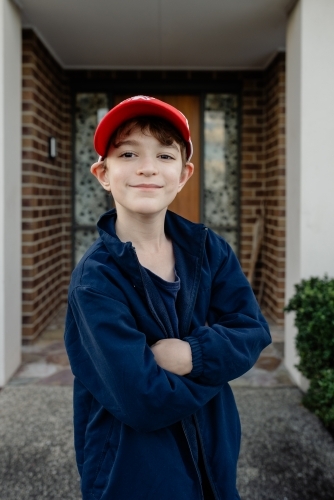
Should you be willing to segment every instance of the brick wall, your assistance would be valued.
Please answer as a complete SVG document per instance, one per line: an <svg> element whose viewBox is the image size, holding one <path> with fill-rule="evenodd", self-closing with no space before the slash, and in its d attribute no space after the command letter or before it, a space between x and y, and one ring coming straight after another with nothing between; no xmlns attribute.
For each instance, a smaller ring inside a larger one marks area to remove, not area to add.
<svg viewBox="0 0 334 500"><path fill-rule="evenodd" d="M22 238L23 308L23 339L32 339L42 331L65 299L71 266L71 124L69 87L63 71L31 30L23 30L23 68L22 95L23 99L22 158ZM48 159L48 140L50 136L56 137L58 154L56 160Z"/></svg>
<svg viewBox="0 0 334 500"><path fill-rule="evenodd" d="M275 323L282 324L284 319L283 310L284 305L285 273L285 59L284 54L280 54L266 71L265 80L265 104L266 108L265 127L265 140L266 144L265 161L265 204L266 208L265 235L262 257L264 286L262 303L267 314Z"/></svg>
<svg viewBox="0 0 334 500"><path fill-rule="evenodd" d="M243 82L241 112L242 117L241 122L241 153L240 176L240 227L241 231L240 240L240 261L245 273L248 274L251 258L253 235L253 228L259 213L263 204L265 187L265 108L264 101L265 97L263 73L246 73ZM255 291L259 291L261 278L261 260L257 266L255 276Z"/></svg>
<svg viewBox="0 0 334 500"><path fill-rule="evenodd" d="M255 270L254 289L267 316L277 324L283 324L285 255L285 130L284 126L285 118L285 54L279 54L267 70L262 73L247 73L243 81L242 100L242 132L240 198L241 212L241 239L240 258L243 269L247 274L250 264L253 235L253 227L258 215L263 209L265 216L265 225L264 238L260 256Z"/></svg>

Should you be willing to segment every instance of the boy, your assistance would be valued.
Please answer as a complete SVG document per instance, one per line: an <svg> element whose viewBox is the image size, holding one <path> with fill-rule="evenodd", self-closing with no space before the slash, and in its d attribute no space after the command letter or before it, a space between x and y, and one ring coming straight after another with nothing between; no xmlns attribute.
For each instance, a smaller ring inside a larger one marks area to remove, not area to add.
<svg viewBox="0 0 334 500"><path fill-rule="evenodd" d="M103 215L98 222L99 237L74 270L69 290L69 303L66 324L65 341L74 376L74 422L76 457L81 480L83 499L110 500L234 500L240 498L236 489L236 468L240 442L240 427L237 409L228 382L248 371L270 340L269 330L247 281L232 250L224 240L201 224L194 224L168 211L167 207L192 175L194 168L191 162L192 146L187 119L176 108L151 97L137 96L115 106L98 125L94 139L95 148L101 158L90 169L103 187L112 193L116 208Z"/></svg>

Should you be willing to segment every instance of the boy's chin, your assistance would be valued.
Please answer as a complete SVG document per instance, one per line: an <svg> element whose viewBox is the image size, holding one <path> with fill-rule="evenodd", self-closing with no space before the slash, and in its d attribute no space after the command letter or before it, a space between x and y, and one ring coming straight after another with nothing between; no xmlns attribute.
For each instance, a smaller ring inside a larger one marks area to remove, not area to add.
<svg viewBox="0 0 334 500"><path fill-rule="evenodd" d="M141 215L146 216L153 216L160 213L165 212L168 206L164 205L165 204L151 203L148 201L140 203L136 203L129 205L115 203L117 210L122 212Z"/></svg>

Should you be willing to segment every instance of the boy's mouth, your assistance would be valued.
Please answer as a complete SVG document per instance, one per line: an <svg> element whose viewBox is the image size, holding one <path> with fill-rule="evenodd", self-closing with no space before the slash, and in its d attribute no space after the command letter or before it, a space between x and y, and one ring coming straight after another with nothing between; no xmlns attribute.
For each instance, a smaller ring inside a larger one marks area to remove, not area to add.
<svg viewBox="0 0 334 500"><path fill-rule="evenodd" d="M162 186L155 184L139 184L137 185L130 185L130 187L138 188L151 189L158 189L162 187Z"/></svg>

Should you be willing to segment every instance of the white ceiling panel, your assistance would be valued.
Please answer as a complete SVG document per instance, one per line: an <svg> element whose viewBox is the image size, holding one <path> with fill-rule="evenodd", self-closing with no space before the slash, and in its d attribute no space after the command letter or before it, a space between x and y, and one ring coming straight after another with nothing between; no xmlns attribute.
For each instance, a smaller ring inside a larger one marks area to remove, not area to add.
<svg viewBox="0 0 334 500"><path fill-rule="evenodd" d="M287 10L291 4L290 0L85 0L18 0L22 6L23 25L34 29L52 53L65 68L81 69L85 68L128 69L261 69L265 67L276 52L283 49L285 44L285 29Z"/></svg>

